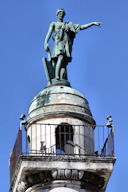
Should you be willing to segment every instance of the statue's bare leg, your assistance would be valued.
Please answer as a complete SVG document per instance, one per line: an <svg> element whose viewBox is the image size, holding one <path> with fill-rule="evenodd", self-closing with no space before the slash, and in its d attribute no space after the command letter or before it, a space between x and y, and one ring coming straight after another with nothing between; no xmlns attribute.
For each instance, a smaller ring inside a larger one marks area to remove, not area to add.
<svg viewBox="0 0 128 192"><path fill-rule="evenodd" d="M67 79L67 72L66 67L64 67L60 69L60 79Z"/></svg>
<svg viewBox="0 0 128 192"><path fill-rule="evenodd" d="M61 68L60 73L60 79L64 79L65 69L66 68Z"/></svg>
<svg viewBox="0 0 128 192"><path fill-rule="evenodd" d="M55 77L56 79L60 79L60 70L63 63L64 57L63 55L59 55L58 58L58 60L56 66L55 73Z"/></svg>

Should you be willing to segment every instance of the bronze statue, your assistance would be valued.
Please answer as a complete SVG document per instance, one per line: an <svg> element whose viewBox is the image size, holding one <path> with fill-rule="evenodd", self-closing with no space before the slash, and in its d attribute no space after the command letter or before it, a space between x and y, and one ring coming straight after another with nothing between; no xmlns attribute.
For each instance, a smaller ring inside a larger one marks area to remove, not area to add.
<svg viewBox="0 0 128 192"><path fill-rule="evenodd" d="M76 33L77 33L81 30L87 29L88 28L94 25L96 26L100 26L102 24L99 22L94 22L84 25L80 26L79 24L73 24L70 22L68 22L64 23L63 20L65 13L64 9L58 9L56 13L57 18L57 22L52 22L50 25L49 30L46 36L44 46L46 52L47 50L49 57L49 58L50 61L48 63L46 59L44 59L45 66L47 67L47 75L50 77L48 78L51 82L51 79L58 80L67 80L67 72L66 67L69 61L70 63L72 59L71 55L72 51L72 49L73 41L75 37ZM51 56L49 47L48 42L53 32L54 32L53 40L55 41L53 52L52 56ZM50 65L52 66L47 66Z"/></svg>

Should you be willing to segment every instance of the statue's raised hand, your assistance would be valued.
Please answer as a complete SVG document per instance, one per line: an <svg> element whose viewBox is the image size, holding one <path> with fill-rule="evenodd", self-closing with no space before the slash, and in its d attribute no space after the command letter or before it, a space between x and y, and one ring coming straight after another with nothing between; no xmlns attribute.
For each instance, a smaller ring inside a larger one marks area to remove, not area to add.
<svg viewBox="0 0 128 192"><path fill-rule="evenodd" d="M93 24L100 27L102 23L103 22L94 22Z"/></svg>
<svg viewBox="0 0 128 192"><path fill-rule="evenodd" d="M48 43L45 43L44 46L45 51L48 52L49 52L50 49Z"/></svg>

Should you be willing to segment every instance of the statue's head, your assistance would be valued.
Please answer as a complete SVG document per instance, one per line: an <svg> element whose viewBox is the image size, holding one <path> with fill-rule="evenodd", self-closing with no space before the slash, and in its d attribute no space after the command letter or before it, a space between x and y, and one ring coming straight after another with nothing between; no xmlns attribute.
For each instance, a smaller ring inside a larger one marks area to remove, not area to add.
<svg viewBox="0 0 128 192"><path fill-rule="evenodd" d="M62 17L62 19L65 15L65 10L63 8L59 8L56 13L56 17L59 18L57 17Z"/></svg>

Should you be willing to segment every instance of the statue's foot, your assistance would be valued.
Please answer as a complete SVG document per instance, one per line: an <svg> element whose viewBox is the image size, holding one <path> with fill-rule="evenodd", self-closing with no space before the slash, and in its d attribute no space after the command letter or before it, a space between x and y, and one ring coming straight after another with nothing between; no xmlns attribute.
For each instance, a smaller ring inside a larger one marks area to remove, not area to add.
<svg viewBox="0 0 128 192"><path fill-rule="evenodd" d="M60 79L55 78L53 79L51 79L51 84L47 84L50 85L61 85L70 86L70 82L69 84L68 80L62 79L58 78Z"/></svg>
<svg viewBox="0 0 128 192"><path fill-rule="evenodd" d="M59 80L60 79L58 75L56 78L56 80Z"/></svg>

